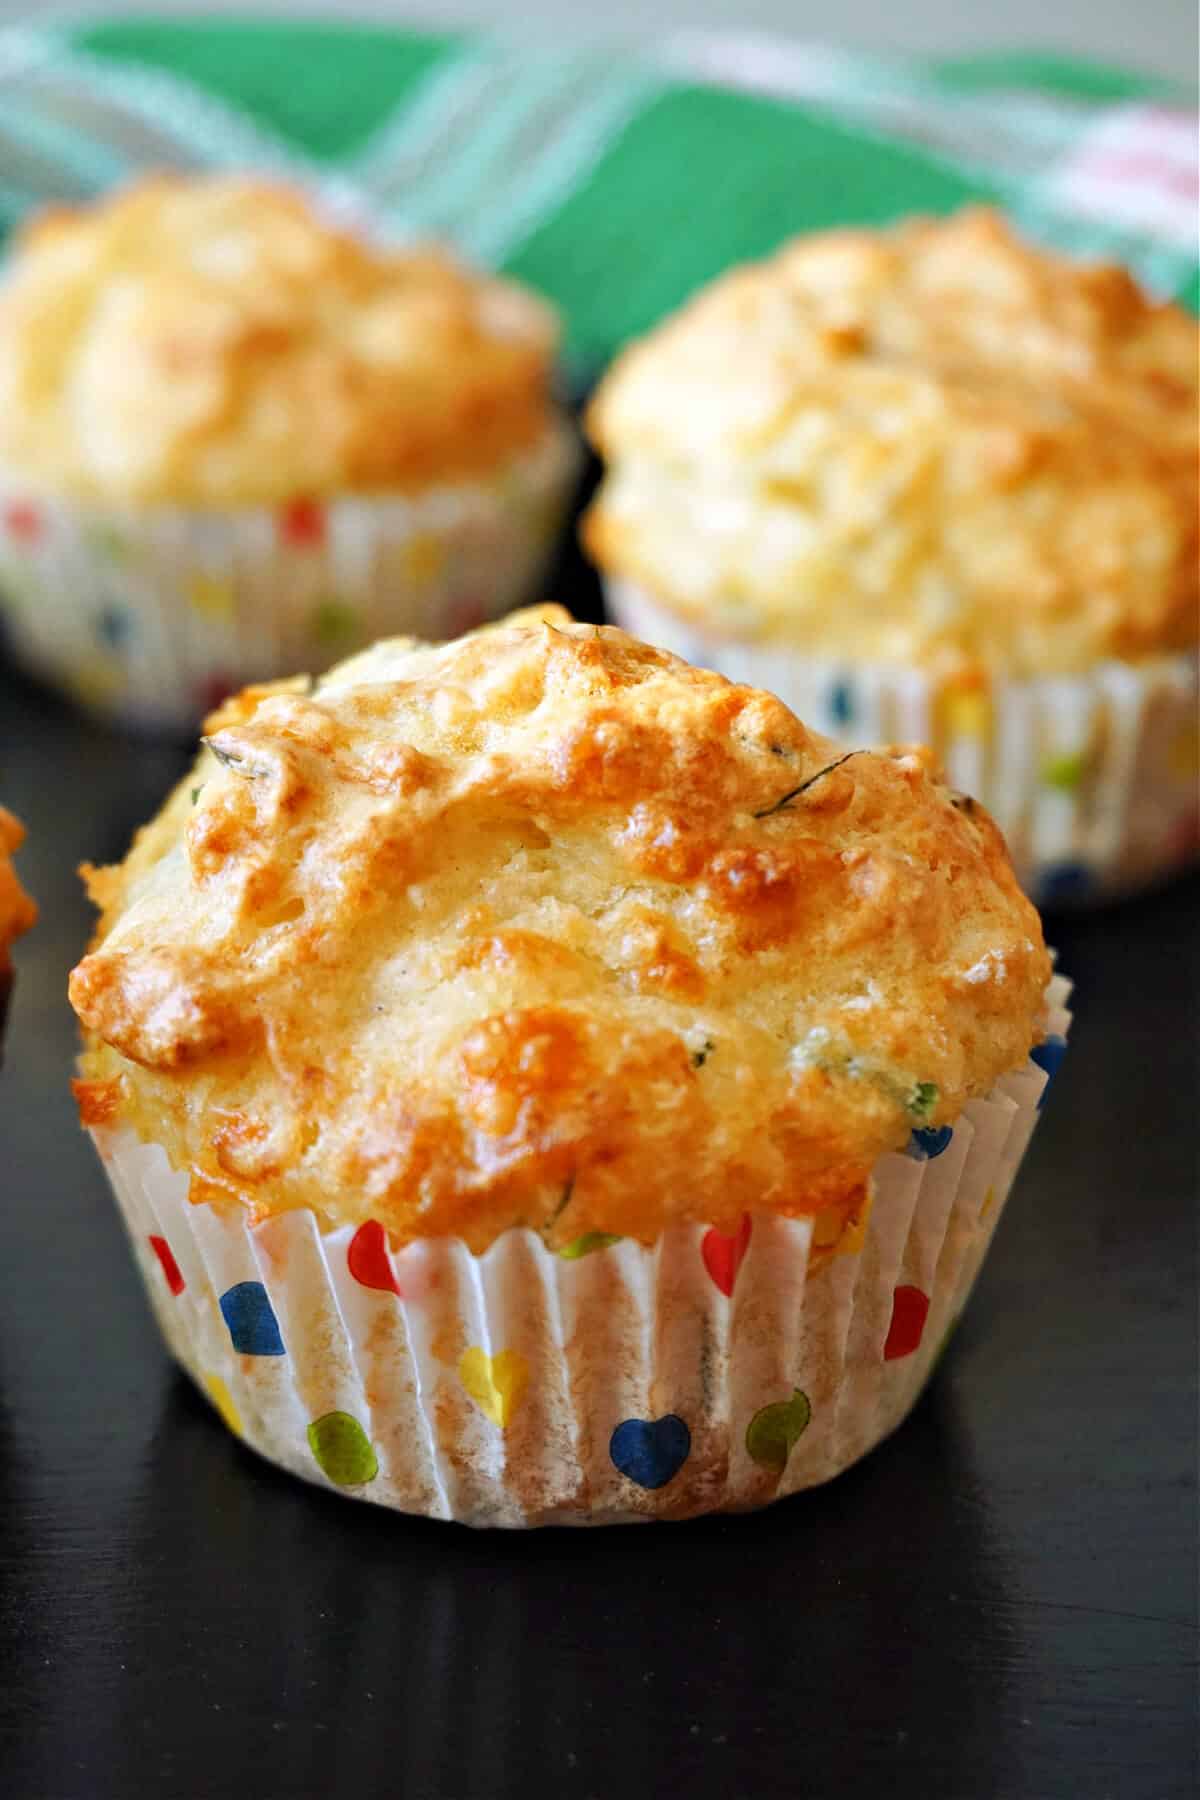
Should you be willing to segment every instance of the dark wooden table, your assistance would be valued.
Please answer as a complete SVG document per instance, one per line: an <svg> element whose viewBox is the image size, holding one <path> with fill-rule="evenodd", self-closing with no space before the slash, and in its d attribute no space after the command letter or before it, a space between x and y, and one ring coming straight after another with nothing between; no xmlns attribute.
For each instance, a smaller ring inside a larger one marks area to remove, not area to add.
<svg viewBox="0 0 1200 1800"><path fill-rule="evenodd" d="M0 1101L0 1788L15 1800L284 1800L293 1795L453 1800L918 1795L924 1800L1169 1800L1196 1792L1196 942L1200 881L1095 916L1049 922L1078 993L1074 1043L963 1327L915 1415L891 1441L836 1483L754 1516L667 1526L501 1535L407 1519L300 1485L239 1447L165 1358L95 1157L78 1130L67 1087L75 1041L64 982L90 927L74 864L116 858L183 764L179 749L132 745L79 722L58 703L0 671L0 794L32 827L21 867L44 909L40 929L23 944Z"/></svg>

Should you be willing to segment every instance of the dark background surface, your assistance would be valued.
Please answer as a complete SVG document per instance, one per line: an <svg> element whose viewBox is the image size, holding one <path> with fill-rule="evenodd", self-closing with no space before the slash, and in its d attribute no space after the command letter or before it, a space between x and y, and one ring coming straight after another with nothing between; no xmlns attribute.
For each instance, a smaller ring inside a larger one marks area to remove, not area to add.
<svg viewBox="0 0 1200 1800"><path fill-rule="evenodd" d="M965 1321L914 1417L893 1439L838 1481L757 1515L673 1525L502 1535L408 1519L299 1484L242 1449L166 1360L96 1157L78 1129L67 1087L76 1036L63 989L90 927L74 864L115 859L185 764L181 749L122 742L0 670L0 795L32 828L20 869L43 906L40 928L21 944L0 1111L0 1791L23 1800L277 1800L310 1795L458 1800L877 1795L881 1786L924 1800L1172 1800L1196 1792L1196 1114L1197 880L1095 916L1047 921L1078 994L1074 1040ZM590 612L595 590L569 565L556 591Z"/></svg>

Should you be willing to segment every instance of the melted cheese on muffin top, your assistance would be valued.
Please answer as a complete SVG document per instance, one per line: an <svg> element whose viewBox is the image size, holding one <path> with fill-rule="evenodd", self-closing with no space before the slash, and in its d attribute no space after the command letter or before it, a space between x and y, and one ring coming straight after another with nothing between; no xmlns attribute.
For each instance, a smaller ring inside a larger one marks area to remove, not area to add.
<svg viewBox="0 0 1200 1800"><path fill-rule="evenodd" d="M85 1120L123 1120L165 1146L200 1198L242 1203L259 1213L311 1206L327 1223L381 1219L396 1239L458 1233L476 1250L519 1223L561 1244L593 1230L650 1239L679 1218L730 1226L748 1209L808 1213L857 1195L879 1153L903 1144L913 1125L946 1121L1023 1059L1037 1037L1049 965L1035 911L1018 890L999 834L980 809L944 787L922 751L845 752L805 728L779 701L551 607L442 646L387 641L321 679L246 691L213 717L200 761L120 866L87 872L102 915L96 945L71 976L71 999L89 1034L80 1097Z"/></svg>

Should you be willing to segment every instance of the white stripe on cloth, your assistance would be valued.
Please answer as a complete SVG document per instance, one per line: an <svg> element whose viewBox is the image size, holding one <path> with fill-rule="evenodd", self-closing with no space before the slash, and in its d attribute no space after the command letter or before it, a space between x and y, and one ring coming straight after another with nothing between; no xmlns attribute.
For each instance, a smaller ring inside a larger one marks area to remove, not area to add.
<svg viewBox="0 0 1200 1800"><path fill-rule="evenodd" d="M76 50L54 34L20 29L0 32L0 101L4 125L34 146L37 131L55 135L62 179L91 167L95 191L110 183L115 171L126 172L149 165L195 167L251 166L300 178L312 178L316 164L241 112L180 77ZM54 198L55 188L42 197Z"/></svg>
<svg viewBox="0 0 1200 1800"><path fill-rule="evenodd" d="M396 108L347 165L346 175L382 203L393 193L420 187L432 171L461 148L462 139L469 136L476 117L487 109L493 96L510 78L511 70L495 54L491 45L464 46L451 60L440 62Z"/></svg>
<svg viewBox="0 0 1200 1800"><path fill-rule="evenodd" d="M587 106L581 106L546 154L530 167L523 183L513 183L505 197L481 217L466 246L476 259L496 266L511 258L534 231L584 182L629 123L663 91L663 83L648 76L625 75L615 71L589 98Z"/></svg>
<svg viewBox="0 0 1200 1800"><path fill-rule="evenodd" d="M473 231L525 176L534 159L552 152L553 144L586 99L591 72L587 56L536 53L519 46L490 46L486 85L471 109L443 118L443 138L436 157L426 156L420 170L387 171L376 156L369 181L358 164L355 172L388 223L445 237L465 249Z"/></svg>

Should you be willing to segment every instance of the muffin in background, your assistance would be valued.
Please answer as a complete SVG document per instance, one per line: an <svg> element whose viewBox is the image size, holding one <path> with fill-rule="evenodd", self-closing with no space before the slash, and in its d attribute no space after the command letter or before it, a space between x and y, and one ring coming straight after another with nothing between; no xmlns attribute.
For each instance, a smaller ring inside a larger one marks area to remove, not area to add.
<svg viewBox="0 0 1200 1800"><path fill-rule="evenodd" d="M549 607L436 648L406 640L380 644L322 679L248 691L211 719L199 762L118 867L86 871L101 924L69 987L87 1037L76 1097L112 1180L152 1302L172 1351L246 1443L300 1475L402 1510L482 1524L588 1523L752 1507L837 1474L891 1431L913 1403L968 1293L1065 1042L1064 993L996 831L983 811L943 786L925 751L845 754L797 721L780 701Z"/></svg>
<svg viewBox="0 0 1200 1800"><path fill-rule="evenodd" d="M4 807L0 805L0 1056L3 1051L3 1037L13 980L11 949L13 942L37 922L37 908L18 880L10 858L24 840L25 832L19 821Z"/></svg>
<svg viewBox="0 0 1200 1800"><path fill-rule="evenodd" d="M1021 879L1039 900L1100 897L1156 879L1196 851L1197 501L1197 323L1177 307L1152 303L1120 268L1073 263L1022 242L996 213L976 209L951 218L798 238L765 262L731 271L621 356L593 399L587 425L608 473L584 525L584 541L604 572L612 615L625 627L694 660L777 692L809 722L848 743L930 742L956 785L984 802L1004 831Z"/></svg>
<svg viewBox="0 0 1200 1800"><path fill-rule="evenodd" d="M192 729L227 691L301 667L320 668L386 632L452 636L526 597L561 525L577 462L576 445L553 387L558 322L550 306L519 286L463 268L436 248L385 249L336 227L303 194L245 176L151 177L87 210L46 212L18 235L0 286L0 602L15 655L99 714L128 723Z"/></svg>

